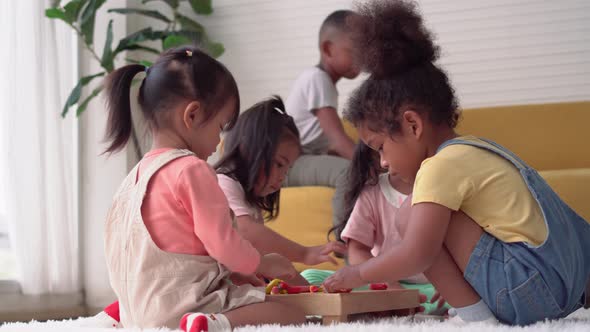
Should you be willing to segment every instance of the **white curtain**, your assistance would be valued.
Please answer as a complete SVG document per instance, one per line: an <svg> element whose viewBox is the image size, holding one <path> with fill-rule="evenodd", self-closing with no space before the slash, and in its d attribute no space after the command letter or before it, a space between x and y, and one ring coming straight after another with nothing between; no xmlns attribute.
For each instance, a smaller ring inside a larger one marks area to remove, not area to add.
<svg viewBox="0 0 590 332"><path fill-rule="evenodd" d="M58 294L75 293L79 291L81 282L79 264L79 233L77 213L77 183L75 117L69 116L65 120L60 117L61 108L75 82L77 67L76 41L70 28L63 23L45 18L45 9L50 6L51 0L0 0L0 7L0 70L0 173L0 195L8 222L11 244L17 259L18 271L18 280L24 294Z"/></svg>

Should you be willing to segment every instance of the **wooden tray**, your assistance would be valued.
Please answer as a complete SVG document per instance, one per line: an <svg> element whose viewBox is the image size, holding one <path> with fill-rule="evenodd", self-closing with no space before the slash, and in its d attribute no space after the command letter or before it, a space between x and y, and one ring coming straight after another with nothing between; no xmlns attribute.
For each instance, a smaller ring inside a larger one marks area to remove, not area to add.
<svg viewBox="0 0 590 332"><path fill-rule="evenodd" d="M311 315L322 316L323 324L329 324L333 322L346 322L351 314L376 312L400 309L413 309L419 306L419 294L418 290L397 290L365 291L357 291L349 293L314 293L292 294L266 295L266 301L281 303L300 308L307 315Z"/></svg>

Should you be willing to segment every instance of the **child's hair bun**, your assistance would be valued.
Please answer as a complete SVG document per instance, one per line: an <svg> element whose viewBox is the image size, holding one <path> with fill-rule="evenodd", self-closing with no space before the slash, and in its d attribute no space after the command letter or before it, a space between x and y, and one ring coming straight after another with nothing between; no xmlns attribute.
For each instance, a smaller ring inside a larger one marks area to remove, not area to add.
<svg viewBox="0 0 590 332"><path fill-rule="evenodd" d="M358 15L352 16L350 22L353 28L353 38L356 51L356 58L363 69L376 77L387 77L405 71L414 66L429 62L434 62L439 56L439 48L434 44L432 34L424 27L422 19L414 2L398 0L374 0L363 4L359 4L357 10Z"/></svg>

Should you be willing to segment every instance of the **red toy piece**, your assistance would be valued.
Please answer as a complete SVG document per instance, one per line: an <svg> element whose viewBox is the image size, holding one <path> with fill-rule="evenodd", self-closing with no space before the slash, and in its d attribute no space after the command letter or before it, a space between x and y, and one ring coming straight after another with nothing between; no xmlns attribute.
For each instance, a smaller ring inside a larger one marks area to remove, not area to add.
<svg viewBox="0 0 590 332"><path fill-rule="evenodd" d="M279 294L290 294L313 293L318 293L325 292L323 287L314 285L302 286L292 286L283 281L279 279L274 279L267 285L266 289L266 293L274 295Z"/></svg>
<svg viewBox="0 0 590 332"><path fill-rule="evenodd" d="M312 284L309 288L311 293L316 293L323 292L323 288L319 286L313 285Z"/></svg>
<svg viewBox="0 0 590 332"><path fill-rule="evenodd" d="M372 283L369 288L372 290L386 290L388 289L388 285L385 283Z"/></svg>
<svg viewBox="0 0 590 332"><path fill-rule="evenodd" d="M287 291L287 294L292 294L309 293L310 291L310 286L291 286L284 282L280 282L282 283L279 283L279 288Z"/></svg>

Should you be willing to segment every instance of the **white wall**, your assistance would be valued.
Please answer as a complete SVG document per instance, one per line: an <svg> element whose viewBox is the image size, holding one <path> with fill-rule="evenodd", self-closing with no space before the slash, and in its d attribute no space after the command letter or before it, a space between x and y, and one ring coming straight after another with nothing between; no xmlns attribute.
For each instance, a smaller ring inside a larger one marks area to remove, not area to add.
<svg viewBox="0 0 590 332"><path fill-rule="evenodd" d="M590 2L583 0L554 1L550 0L502 0L472 1L422 1L425 16L438 35L444 55L440 63L449 71L463 107L538 103L558 101L590 100Z"/></svg>
<svg viewBox="0 0 590 332"><path fill-rule="evenodd" d="M463 107L549 102L590 99L590 2L583 0L482 0L478 1L464 0L420 0L420 4L428 26L437 34L443 53L440 63L449 73ZM245 108L274 92L287 97L292 81L305 68L318 62L317 31L324 17L335 9L350 8L352 1L342 0L311 0L289 1L254 0L249 1L227 0L214 0L214 15L204 20L212 36L223 43L228 51L221 58L237 78ZM346 94L355 86L356 82L344 81L339 83L341 105L345 106Z"/></svg>
<svg viewBox="0 0 590 332"><path fill-rule="evenodd" d="M80 118L80 193L82 229L81 242L83 250L83 281L87 305L91 307L101 307L114 301L115 297L110 287L104 256L103 233L106 215L114 194L127 173L127 153L123 152L111 156L101 155L107 145L103 144L106 126L107 115L102 96L93 100L86 111ZM106 29L110 15L106 15L107 4L109 8L126 6L127 0L109 0L97 15L95 30L95 45L100 45L98 54L102 54L102 46L106 37ZM80 52L80 71L83 76L99 72L100 68L94 59L86 52ZM114 19L113 30L116 41L126 35L126 23L124 15Z"/></svg>
<svg viewBox="0 0 590 332"><path fill-rule="evenodd" d="M303 69L319 63L318 36L319 28L324 18L334 10L351 8L351 1L333 0L270 1L260 0L250 1L224 0L214 0L214 15L202 19L212 37L224 44L227 52L220 58L235 76L241 93L243 109L273 94L279 94L286 100L292 83ZM341 94L340 103L342 105L347 94L360 80L351 81L344 79L337 84Z"/></svg>

